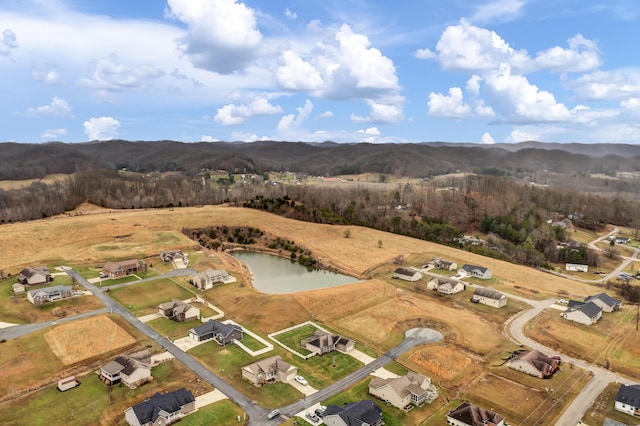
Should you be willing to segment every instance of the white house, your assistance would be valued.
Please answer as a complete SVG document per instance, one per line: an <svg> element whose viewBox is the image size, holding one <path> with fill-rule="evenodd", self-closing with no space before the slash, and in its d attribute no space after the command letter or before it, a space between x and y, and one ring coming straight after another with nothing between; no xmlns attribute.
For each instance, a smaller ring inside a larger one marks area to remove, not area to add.
<svg viewBox="0 0 640 426"><path fill-rule="evenodd" d="M59 286L54 286L41 288L36 290L30 290L27 294L27 298L32 304L37 305L48 302L52 302L58 300L71 297L73 296L73 290L71 286L57 285Z"/></svg>
<svg viewBox="0 0 640 426"><path fill-rule="evenodd" d="M610 313L619 310L621 307L622 303L620 299L613 298L605 293L600 293L595 295L589 296L585 298L585 302L592 302L599 306L604 312Z"/></svg>
<svg viewBox="0 0 640 426"><path fill-rule="evenodd" d="M576 303L572 301L569 306L561 315L564 318L577 323L585 325L593 325L602 317L602 310L599 306L592 302L583 303L579 302Z"/></svg>
<svg viewBox="0 0 640 426"><path fill-rule="evenodd" d="M640 385L637 384L633 385L628 385L622 384L620 387L615 399L615 409L622 412L636 417L640 417Z"/></svg>
<svg viewBox="0 0 640 426"><path fill-rule="evenodd" d="M422 274L418 271L414 269L408 268L397 268L394 272L392 278L396 278L401 279L408 281L414 282L422 279Z"/></svg>
<svg viewBox="0 0 640 426"><path fill-rule="evenodd" d="M214 284L219 283L228 283L235 282L235 277L231 276L227 271L223 269L217 270L212 269L208 269L205 271L192 274L189 278L189 282L193 285L202 290L206 290L212 288Z"/></svg>
<svg viewBox="0 0 640 426"><path fill-rule="evenodd" d="M464 264L458 271L458 274L464 275L481 279L490 279L492 276L492 271L488 268L468 264Z"/></svg>
<svg viewBox="0 0 640 426"><path fill-rule="evenodd" d="M394 378L389 378L385 379L376 377L369 384L369 394L374 396L400 409L403 409L411 405L419 406L425 403L432 403L438 396L438 389L432 384L430 379L425 376L412 372L408 372L407 375Z"/></svg>
<svg viewBox="0 0 640 426"><path fill-rule="evenodd" d="M481 303L490 306L498 308L506 306L507 302L507 296L493 289L489 288L485 288L479 287L474 292L470 300L475 303Z"/></svg>
<svg viewBox="0 0 640 426"><path fill-rule="evenodd" d="M437 291L444 294L453 294L461 292L465 289L465 285L460 281L454 279L443 277L433 277L427 284L427 290Z"/></svg>
<svg viewBox="0 0 640 426"><path fill-rule="evenodd" d="M565 271L582 272L588 272L588 265L580 264L576 264L566 263L565 266Z"/></svg>

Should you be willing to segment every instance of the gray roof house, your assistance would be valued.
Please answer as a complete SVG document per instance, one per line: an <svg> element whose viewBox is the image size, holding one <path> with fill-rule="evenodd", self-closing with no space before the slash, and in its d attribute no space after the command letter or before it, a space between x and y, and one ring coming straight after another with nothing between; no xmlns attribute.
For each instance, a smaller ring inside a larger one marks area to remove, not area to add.
<svg viewBox="0 0 640 426"><path fill-rule="evenodd" d="M494 412L475 405L468 402L463 402L456 408L448 412L446 417L447 425L464 426L503 426L505 418L501 415Z"/></svg>
<svg viewBox="0 0 640 426"><path fill-rule="evenodd" d="M458 280L450 278L444 277L433 277L426 285L427 290L431 290L446 294L453 294L461 292L465 289L465 284Z"/></svg>
<svg viewBox="0 0 640 426"><path fill-rule="evenodd" d="M548 357L536 350L530 350L519 353L507 362L507 366L515 370L520 371L535 377L542 378L548 378L552 376L555 371L559 368L559 361Z"/></svg>
<svg viewBox="0 0 640 426"><path fill-rule="evenodd" d="M234 324L225 324L214 320L210 320L199 327L195 327L189 330L189 337L196 341L203 341L214 338L221 346L225 346L231 343L235 340L242 340L243 335L243 331L241 327Z"/></svg>
<svg viewBox="0 0 640 426"><path fill-rule="evenodd" d="M342 336L329 333L323 330L317 329L312 337L302 339L300 346L320 356L335 350L342 352L350 352L355 346L355 342L348 338Z"/></svg>
<svg viewBox="0 0 640 426"><path fill-rule="evenodd" d="M192 393L184 388L164 394L157 393L152 397L139 404L130 407L125 410L125 419L130 426L137 426L160 425L164 426L172 424L195 410L195 399Z"/></svg>
<svg viewBox="0 0 640 426"><path fill-rule="evenodd" d="M402 279L408 281L417 281L422 278L422 274L418 271L414 269L410 268L398 268L393 272L392 278L397 278Z"/></svg>
<svg viewBox="0 0 640 426"><path fill-rule="evenodd" d="M230 278L232 278L226 270L222 269L217 270L211 269L207 269L206 271L200 272L195 273L189 276L189 282L193 285L202 290L211 289L215 283L221 283L230 282Z"/></svg>
<svg viewBox="0 0 640 426"><path fill-rule="evenodd" d="M25 285L34 285L45 284L52 281L52 277L49 271L47 266L40 266L38 267L28 267L22 270L19 274L17 278L19 283Z"/></svg>
<svg viewBox="0 0 640 426"><path fill-rule="evenodd" d="M138 353L130 355L122 355L117 357L105 365L100 370L100 379L108 385L112 385L118 382L121 382L131 389L134 389L150 380L151 376L151 370L147 351L143 351Z"/></svg>
<svg viewBox="0 0 640 426"><path fill-rule="evenodd" d="M585 325L593 325L602 317L602 310L598 305L591 301L584 303L570 301L568 308L560 315L565 319Z"/></svg>
<svg viewBox="0 0 640 426"><path fill-rule="evenodd" d="M599 306L604 312L610 313L618 310L621 308L622 304L621 300L612 297L605 293L599 293L585 298L585 302L592 302Z"/></svg>
<svg viewBox="0 0 640 426"><path fill-rule="evenodd" d="M54 286L41 288L27 292L27 298L32 304L37 305L48 302L52 302L58 300L71 297L73 296L73 290L71 286L57 285L59 286Z"/></svg>
<svg viewBox="0 0 640 426"><path fill-rule="evenodd" d="M172 301L163 303L158 306L158 312L166 318L172 319L179 322L187 321L200 318L200 309L182 301L174 299Z"/></svg>
<svg viewBox="0 0 640 426"><path fill-rule="evenodd" d="M285 383L294 379L298 372L298 368L285 361L278 355L276 355L248 365L242 368L242 378L259 387L264 384L276 382L281 382Z"/></svg>
<svg viewBox="0 0 640 426"><path fill-rule="evenodd" d="M620 411L633 416L640 417L640 384L630 385L622 384L616 396L614 406L616 410Z"/></svg>
<svg viewBox="0 0 640 426"><path fill-rule="evenodd" d="M495 290L490 288L486 288L478 287L474 292L470 300L475 303L480 303L497 308L505 306L507 303L507 296Z"/></svg>
<svg viewBox="0 0 640 426"><path fill-rule="evenodd" d="M383 426L382 411L372 400L363 400L342 406L332 405L327 406L323 414L323 421L325 425L330 426Z"/></svg>
<svg viewBox="0 0 640 426"><path fill-rule="evenodd" d="M490 279L492 276L492 271L488 268L468 264L464 264L458 271L458 273L463 272L468 276L469 276L481 279Z"/></svg>

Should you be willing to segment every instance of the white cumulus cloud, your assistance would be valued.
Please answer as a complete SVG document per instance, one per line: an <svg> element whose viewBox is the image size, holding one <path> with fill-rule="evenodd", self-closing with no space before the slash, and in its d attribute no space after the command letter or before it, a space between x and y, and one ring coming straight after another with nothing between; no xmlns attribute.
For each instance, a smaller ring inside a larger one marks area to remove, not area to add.
<svg viewBox="0 0 640 426"><path fill-rule="evenodd" d="M52 66L46 67L38 67L32 71L32 78L36 80L44 82L45 84L52 85L58 84L62 82L62 77L60 73Z"/></svg>
<svg viewBox="0 0 640 426"><path fill-rule="evenodd" d="M536 141L540 138L537 134L517 129L515 129L506 137L505 142L511 143L515 143L529 141Z"/></svg>
<svg viewBox="0 0 640 426"><path fill-rule="evenodd" d="M479 22L496 21L505 22L516 18L522 15L522 9L526 4L526 0L494 0L487 3L477 6L475 12L469 19L471 22Z"/></svg>
<svg viewBox="0 0 640 426"><path fill-rule="evenodd" d="M307 99L304 105L300 107L296 108L298 114L289 114L282 117L277 126L278 132L282 134L287 134L287 133L300 128L302 123L304 122L311 113L313 109L313 103Z"/></svg>
<svg viewBox="0 0 640 426"><path fill-rule="evenodd" d="M601 60L595 41L585 39L580 33L568 40L569 49L556 46L544 51L539 52L534 60L534 66L538 69L542 69L557 72L582 72L597 69L601 64Z"/></svg>
<svg viewBox="0 0 640 426"><path fill-rule="evenodd" d="M219 142L220 140L209 135L202 135L201 138L201 142Z"/></svg>
<svg viewBox="0 0 640 426"><path fill-rule="evenodd" d="M56 129L48 129L43 132L40 136L42 139L53 140L59 138L59 137L67 134L67 129L65 128L58 128Z"/></svg>
<svg viewBox="0 0 640 426"><path fill-rule="evenodd" d="M318 118L322 119L326 118L330 118L334 116L334 114L332 111L328 110L323 112L318 115Z"/></svg>
<svg viewBox="0 0 640 426"><path fill-rule="evenodd" d="M83 123L84 133L88 136L90 140L107 140L114 139L118 134L118 130L120 127L119 121L111 117L93 117Z"/></svg>
<svg viewBox="0 0 640 426"><path fill-rule="evenodd" d="M261 115L270 115L282 112L282 108L277 105L272 105L267 97L259 96L244 104L228 104L218 108L216 115L214 117L214 121L224 126L244 124L250 117Z"/></svg>
<svg viewBox="0 0 640 426"><path fill-rule="evenodd" d="M42 116L52 116L73 117L72 111L68 103L65 99L54 97L50 104L36 107L31 107L26 110L27 114L31 116L41 117Z"/></svg>
<svg viewBox="0 0 640 426"><path fill-rule="evenodd" d="M108 58L102 58L90 61L89 67L91 70L91 76L86 78L81 79L80 84L93 89L118 92L131 91L149 88L155 80L165 75L163 71L150 64L126 65L119 62L117 56L112 55Z"/></svg>
<svg viewBox="0 0 640 426"><path fill-rule="evenodd" d="M365 117L353 114L350 117L353 122L364 123L396 123L401 122L404 118L403 108L401 104L404 99L398 100L392 98L388 100L378 101L367 99L366 102L370 109L370 115Z"/></svg>
<svg viewBox="0 0 640 426"><path fill-rule="evenodd" d="M627 68L609 71L597 71L581 76L572 83L575 91L580 99L591 100L623 100L632 97L640 97L640 68Z"/></svg>
<svg viewBox="0 0 640 426"><path fill-rule="evenodd" d="M297 13L293 11L292 11L288 8L286 8L284 12L284 15L288 18L293 20L297 19Z"/></svg>
<svg viewBox="0 0 640 426"><path fill-rule="evenodd" d="M495 144L495 141L491 134L488 132L486 132L481 136L480 140L481 144Z"/></svg>
<svg viewBox="0 0 640 426"><path fill-rule="evenodd" d="M311 91L318 91L323 87L324 81L318 70L310 63L303 60L292 50L288 50L282 53L281 58L282 65L277 68L275 76L276 83L282 88L287 90L302 91L300 90Z"/></svg>

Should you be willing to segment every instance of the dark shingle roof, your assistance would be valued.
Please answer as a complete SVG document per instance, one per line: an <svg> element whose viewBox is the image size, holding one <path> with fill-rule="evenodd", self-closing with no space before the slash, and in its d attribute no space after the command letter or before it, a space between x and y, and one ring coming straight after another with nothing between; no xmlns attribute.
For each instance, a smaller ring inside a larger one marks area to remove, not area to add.
<svg viewBox="0 0 640 426"><path fill-rule="evenodd" d="M168 413L174 413L179 411L183 406L195 401L192 393L184 388L182 388L172 392L165 394L156 393L153 397L135 406L131 407L135 414L141 424L152 423L158 419L160 411L164 411Z"/></svg>
<svg viewBox="0 0 640 426"><path fill-rule="evenodd" d="M212 332L221 334L223 337L227 337L233 330L237 330L242 331L242 328L234 324L224 324L214 320L211 320L206 323L198 327L194 327L193 330L198 336L206 335Z"/></svg>
<svg viewBox="0 0 640 426"><path fill-rule="evenodd" d="M593 318L599 314L602 310L599 306L592 302L588 302L576 307L575 309L581 311L587 315L591 318Z"/></svg>
<svg viewBox="0 0 640 426"><path fill-rule="evenodd" d="M335 405L329 405L323 414L325 418L329 415L337 415L349 426L361 426L363 422L371 425L381 421L382 415L382 410L371 400L364 400L348 404L342 407Z"/></svg>
<svg viewBox="0 0 640 426"><path fill-rule="evenodd" d="M447 416L471 426L482 426L488 424L485 422L489 421L496 424L505 419L504 416L498 414L467 402L463 402L456 408L448 412Z"/></svg>
<svg viewBox="0 0 640 426"><path fill-rule="evenodd" d="M475 270L478 270L484 274L484 273L488 271L488 268L478 266L467 264L466 264L459 268L468 272L471 272Z"/></svg>
<svg viewBox="0 0 640 426"><path fill-rule="evenodd" d="M397 274L409 276L413 276L417 271L407 268L397 268L394 272Z"/></svg>
<svg viewBox="0 0 640 426"><path fill-rule="evenodd" d="M600 293L595 295L589 296L585 298L585 302L588 302L593 300L594 299L598 299L605 303L607 305L611 307L613 307L621 303L622 302L618 299L612 298L612 297L605 293Z"/></svg>
<svg viewBox="0 0 640 426"><path fill-rule="evenodd" d="M622 384L616 396L615 401L620 402L640 409L640 385L626 385Z"/></svg>
<svg viewBox="0 0 640 426"><path fill-rule="evenodd" d="M493 289L479 287L474 291L474 295L476 295L490 298L496 300L500 300L504 295L501 293Z"/></svg>

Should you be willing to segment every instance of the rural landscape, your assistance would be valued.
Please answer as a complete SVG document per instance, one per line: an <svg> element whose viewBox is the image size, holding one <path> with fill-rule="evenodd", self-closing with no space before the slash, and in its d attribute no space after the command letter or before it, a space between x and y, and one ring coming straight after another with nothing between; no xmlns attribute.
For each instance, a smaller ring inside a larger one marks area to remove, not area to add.
<svg viewBox="0 0 640 426"><path fill-rule="evenodd" d="M93 153L96 163L67 170L39 170L32 176L15 159L22 155L12 145L13 165L4 166L0 189L0 248L0 369L6 377L0 385L2 424L138 425L147 424L232 424L342 425L348 416L373 425L472 425L475 418L494 425L637 424L640 407L640 351L638 340L640 223L634 162L618 163L619 171L590 171L547 163L517 173L510 163L453 164L446 170L421 173L373 169L323 175L286 163L269 168L261 145L245 146L242 163L229 162L229 144L212 144L205 149L220 148L224 155L193 170L164 170L148 156L123 161ZM52 144L49 152L87 152L114 144L154 151L148 143L106 142L74 145ZM277 286L265 289L266 277L251 260L270 262ZM558 147L539 144L538 161L550 161ZM312 272L342 276L349 284L329 284L326 275L313 278ZM611 145L607 161L624 151L624 146ZM380 147L354 145L353 152L363 153ZM415 146L416 150L477 148ZM531 155L531 146L522 146L514 155ZM282 279L277 271L292 267L299 268ZM595 149L590 164L605 164ZM298 151L327 148L295 145ZM537 174L544 170L549 179L543 183Z"/></svg>

